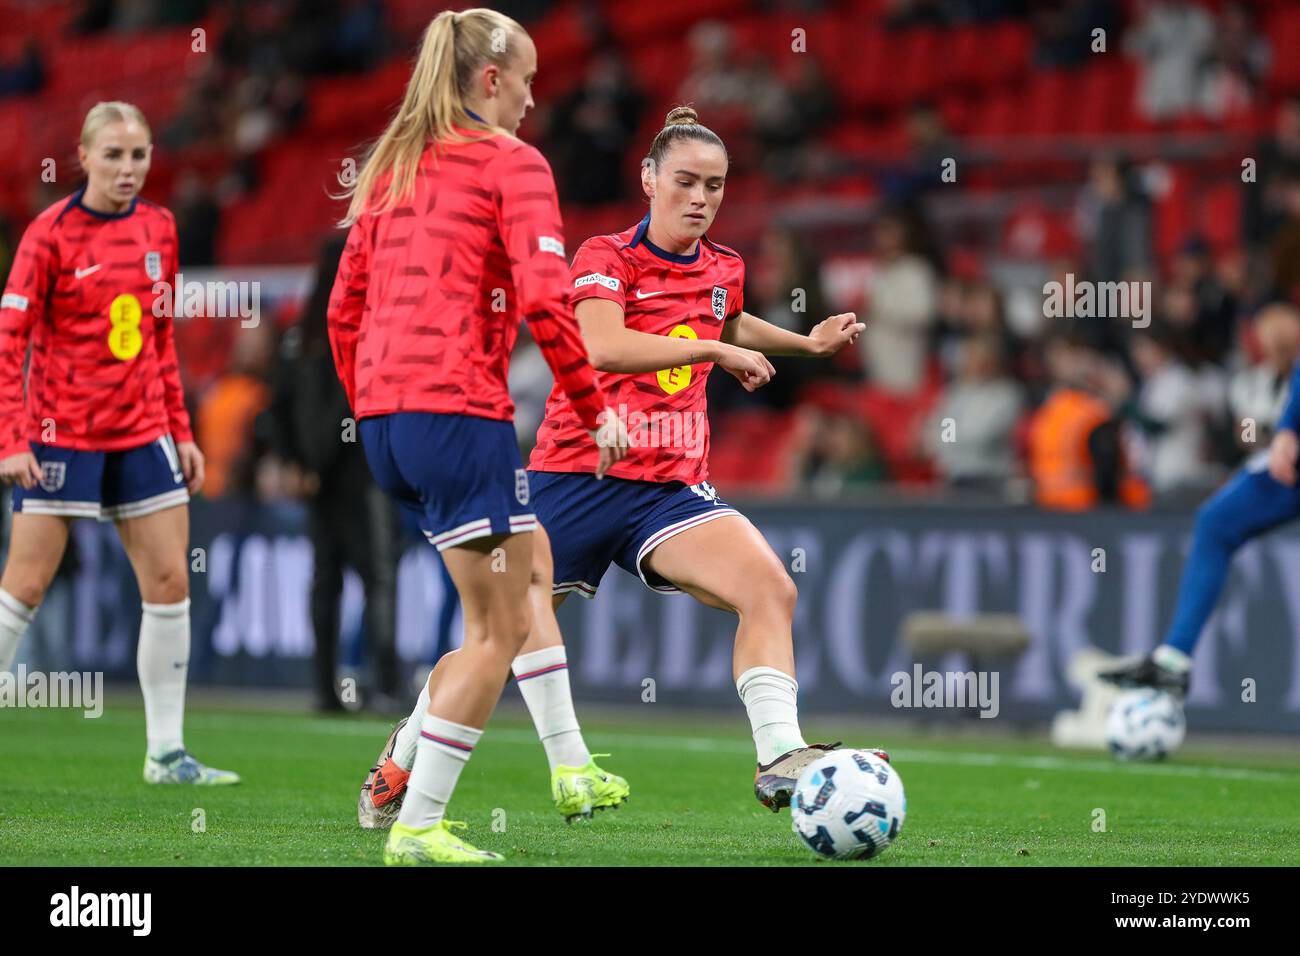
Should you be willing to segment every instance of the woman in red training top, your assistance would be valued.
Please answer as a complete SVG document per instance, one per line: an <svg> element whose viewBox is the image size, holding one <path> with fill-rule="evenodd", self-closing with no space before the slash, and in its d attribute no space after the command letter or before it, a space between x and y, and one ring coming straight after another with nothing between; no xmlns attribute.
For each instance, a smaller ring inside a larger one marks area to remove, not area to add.
<svg viewBox="0 0 1300 956"><path fill-rule="evenodd" d="M830 356L857 339L864 327L852 312L830 316L805 336L785 330L743 310L744 263L736 252L706 235L720 209L729 162L724 143L686 106L671 111L642 165L642 185L650 210L640 223L617 234L593 237L580 245L571 268L574 309L601 386L627 426L632 450L601 482L594 479L597 463L578 440L580 428L569 403L553 389L529 466L536 513L552 537L556 603L572 592L593 598L606 568L615 563L657 592L688 595L738 616L732 677L750 719L757 758L753 792L773 812L787 806L800 772L834 745L807 744L798 723L792 632L798 589L759 529L721 498L708 479L709 436L705 384L715 364L753 390L767 383L774 371L766 355ZM537 629L524 649L531 655L560 639Z"/></svg>
<svg viewBox="0 0 1300 956"><path fill-rule="evenodd" d="M144 777L147 783L235 784L239 775L203 766L184 749L182 729L190 637L187 552L189 495L203 486L204 458L194 442L184 403L166 290L178 272L176 227L171 212L138 196L150 168L152 145L148 123L135 105L101 101L84 118L78 154L88 180L80 190L43 211L26 230L0 303L0 480L14 486L12 536L0 586L0 671L9 669L24 632L61 562L73 518L88 517L114 521L135 573L144 606L136 659L145 705L147 744ZM22 370L30 343L31 359L25 382Z"/></svg>
<svg viewBox="0 0 1300 956"><path fill-rule="evenodd" d="M465 638L461 651L446 661L425 713L405 801L385 847L386 864L496 861L501 855L479 850L453 834L444 813L461 770L473 751L531 625L528 598L536 522L513 427L506 372L520 321L524 318L587 434L601 474L626 451L592 442L604 406L568 303L568 272L556 191L550 168L539 152L512 135L533 103L529 86L536 71L535 46L517 22L489 9L439 13L427 29L402 104L359 172L348 213L351 229L329 306L329 330L338 371L356 417L371 470L379 484L414 516L447 565L463 605Z"/></svg>

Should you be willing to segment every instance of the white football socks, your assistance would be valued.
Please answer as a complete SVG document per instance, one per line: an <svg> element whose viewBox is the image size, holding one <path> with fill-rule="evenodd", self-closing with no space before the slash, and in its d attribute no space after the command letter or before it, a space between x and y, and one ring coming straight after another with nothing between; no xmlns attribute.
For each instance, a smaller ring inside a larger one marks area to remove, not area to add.
<svg viewBox="0 0 1300 956"><path fill-rule="evenodd" d="M759 765L768 764L784 753L807 745L799 728L797 714L797 682L790 676L772 667L753 667L742 673L736 682L737 690L749 716Z"/></svg>
<svg viewBox="0 0 1300 956"><path fill-rule="evenodd" d="M398 733L395 745L393 757L395 763L404 770L409 771L414 767L423 719L428 712L430 697L428 682L426 678L415 706L407 722Z"/></svg>
<svg viewBox="0 0 1300 956"><path fill-rule="evenodd" d="M565 647L558 645L516 657L512 663L512 671L545 750L552 773L557 766L584 767L592 758L585 744L574 709L569 680Z"/></svg>
<svg viewBox="0 0 1300 956"><path fill-rule="evenodd" d="M422 830L435 825L442 820L458 779L482 733L481 729L470 728L426 713L421 723L417 753L398 820L404 826Z"/></svg>
<svg viewBox="0 0 1300 956"><path fill-rule="evenodd" d="M35 613L35 609L28 606L4 590L0 588L0 671L10 671L22 638Z"/></svg>
<svg viewBox="0 0 1300 956"><path fill-rule="evenodd" d="M137 655L137 668L145 706L148 754L156 759L183 747L183 725L186 682L190 649L190 599L172 604L144 604Z"/></svg>

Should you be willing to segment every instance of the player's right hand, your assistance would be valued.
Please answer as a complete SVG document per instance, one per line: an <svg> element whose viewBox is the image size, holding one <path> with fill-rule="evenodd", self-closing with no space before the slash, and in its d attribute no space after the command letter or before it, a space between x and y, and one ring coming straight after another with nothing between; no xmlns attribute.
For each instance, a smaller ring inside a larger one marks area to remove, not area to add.
<svg viewBox="0 0 1300 956"><path fill-rule="evenodd" d="M1295 431L1288 429L1280 429L1276 433L1270 445L1268 463L1269 474L1278 482L1288 486L1294 486L1297 480L1297 455L1300 451L1300 439Z"/></svg>
<svg viewBox="0 0 1300 956"><path fill-rule="evenodd" d="M775 373L775 369L764 355L760 352L725 343L720 343L723 347L716 363L739 380L745 389L751 392L768 383Z"/></svg>
<svg viewBox="0 0 1300 956"><path fill-rule="evenodd" d="M27 450L0 460L0 481L7 485L17 484L26 490L30 490L40 482L42 477L41 469L33 453Z"/></svg>
<svg viewBox="0 0 1300 956"><path fill-rule="evenodd" d="M628 452L629 440L625 421L611 408L607 406L601 414L599 427L590 433L599 448L600 458L595 475L598 480L604 477L612 465L625 458Z"/></svg>

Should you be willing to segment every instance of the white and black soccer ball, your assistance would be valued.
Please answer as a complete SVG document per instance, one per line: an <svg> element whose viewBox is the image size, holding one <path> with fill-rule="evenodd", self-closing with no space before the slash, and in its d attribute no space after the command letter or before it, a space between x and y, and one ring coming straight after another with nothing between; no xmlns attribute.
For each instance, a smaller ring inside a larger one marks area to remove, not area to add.
<svg viewBox="0 0 1300 956"><path fill-rule="evenodd" d="M906 815L906 799L901 779L895 768L872 753L861 750L838 750L830 753L807 767L797 782L790 806L793 830L808 848L820 856L837 859L871 858L887 849L900 833Z"/></svg>
<svg viewBox="0 0 1300 956"><path fill-rule="evenodd" d="M1108 713L1105 729L1105 738L1110 751L1117 759L1127 761L1160 760L1175 752L1185 738L1186 726L1182 703L1171 693L1150 688L1143 688L1120 693Z"/></svg>

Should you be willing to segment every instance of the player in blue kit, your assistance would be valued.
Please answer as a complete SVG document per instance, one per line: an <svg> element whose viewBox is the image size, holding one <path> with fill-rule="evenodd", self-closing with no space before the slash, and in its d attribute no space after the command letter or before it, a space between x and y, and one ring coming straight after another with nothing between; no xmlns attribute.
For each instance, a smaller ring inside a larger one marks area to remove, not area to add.
<svg viewBox="0 0 1300 956"><path fill-rule="evenodd" d="M1161 644L1142 660L1100 673L1099 678L1122 687L1153 687L1185 696L1189 687L1192 658L1199 636L1220 598L1234 553L1249 541L1300 516L1300 489L1297 485L1297 456L1300 451L1300 362L1291 374L1286 401L1269 448L1251 457L1239 472L1198 509L1191 548L1181 580L1174 618ZM1298 321L1300 314L1290 305L1274 305L1261 312L1259 322L1270 312Z"/></svg>

